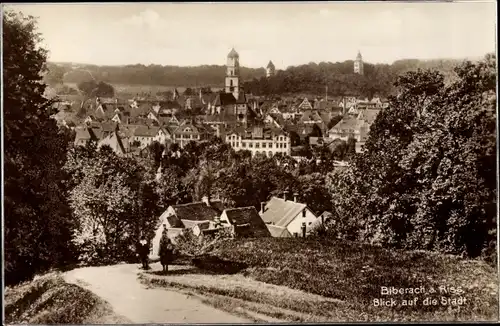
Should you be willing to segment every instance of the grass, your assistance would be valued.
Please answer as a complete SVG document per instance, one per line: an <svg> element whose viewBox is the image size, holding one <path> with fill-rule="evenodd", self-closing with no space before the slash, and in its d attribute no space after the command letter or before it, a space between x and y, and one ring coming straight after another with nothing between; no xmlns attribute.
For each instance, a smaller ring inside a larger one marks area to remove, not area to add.
<svg viewBox="0 0 500 326"><path fill-rule="evenodd" d="M191 267L176 268L165 274L159 271L142 272L138 279L145 284L158 287L172 288L202 297L203 301L215 307L233 313L243 313L246 317L252 315L261 321L316 322L326 322L333 319L341 319L354 321L356 316L354 312L345 308L342 301L326 298L281 286L272 285L253 280L240 274L230 275L219 275L210 273Z"/></svg>
<svg viewBox="0 0 500 326"><path fill-rule="evenodd" d="M26 282L12 287L6 287L5 292L5 323L10 324L62 324L125 323L129 321L115 314L107 303L92 293L76 285L66 283L60 273L52 272L38 277L32 281Z"/></svg>
<svg viewBox="0 0 500 326"><path fill-rule="evenodd" d="M388 250L378 247L349 242L303 239L267 238L269 239L227 240L222 242L213 250L212 254L224 260L246 264L251 267L242 272L247 278L340 300L345 303L342 308L355 312L357 320L381 321L385 320L398 321L489 321L498 319L498 287L496 270L484 262L475 260L466 260L440 254L417 251ZM405 299L419 298L420 303L415 306L374 307L374 299L383 297L380 289L384 286L392 286L398 288L414 288L423 286L428 293L417 295L413 294L391 296L400 302ZM439 301L443 298L457 298L461 296L467 299L465 305L447 306L441 304L426 306L421 303L426 297L435 298ZM440 293L439 288L445 286L463 289L463 294ZM345 316L339 316L337 320L350 320ZM429 293L431 288L438 290L433 294ZM335 309L326 305L323 309Z"/></svg>

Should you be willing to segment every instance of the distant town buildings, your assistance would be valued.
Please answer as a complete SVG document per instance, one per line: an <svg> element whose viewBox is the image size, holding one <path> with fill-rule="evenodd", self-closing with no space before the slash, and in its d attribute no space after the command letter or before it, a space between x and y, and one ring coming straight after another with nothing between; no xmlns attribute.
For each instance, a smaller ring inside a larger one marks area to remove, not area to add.
<svg viewBox="0 0 500 326"><path fill-rule="evenodd" d="M354 73L358 74L363 75L364 73L363 61L361 53L360 54L359 50L355 61L354 62Z"/></svg>

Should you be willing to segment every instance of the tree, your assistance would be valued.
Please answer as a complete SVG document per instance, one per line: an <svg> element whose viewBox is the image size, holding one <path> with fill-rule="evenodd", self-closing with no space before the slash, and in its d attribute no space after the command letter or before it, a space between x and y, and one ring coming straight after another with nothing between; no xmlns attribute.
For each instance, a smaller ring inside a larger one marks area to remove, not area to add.
<svg viewBox="0 0 500 326"><path fill-rule="evenodd" d="M187 87L184 91L183 94L184 96L188 96L195 95L193 90L191 88Z"/></svg>
<svg viewBox="0 0 500 326"><path fill-rule="evenodd" d="M3 26L4 132L4 210L5 280L8 284L30 279L34 274L70 261L73 254L70 245L72 222L68 205L66 201L65 175L62 169L65 159L65 152L69 141L67 133L58 130L55 120L50 118L50 108L53 103L42 96L45 90L41 75L46 68L47 51L39 47L40 35L36 33L36 22L33 17L10 11L3 11Z"/></svg>
<svg viewBox="0 0 500 326"><path fill-rule="evenodd" d="M495 86L496 75L494 57L489 56L479 63L465 62L455 69L456 78L449 84L445 85L444 76L434 71L409 72L397 79L398 96L391 99L391 105L378 116L371 128L364 152L353 159L350 169L328 181L334 203L340 217L339 229L344 236L401 248L435 250L475 257L495 245L495 224L496 184L494 180L496 159L495 148L495 109L496 105Z"/></svg>
<svg viewBox="0 0 500 326"><path fill-rule="evenodd" d="M78 89L87 97L114 97L114 90L113 86L103 82L98 82L94 80L89 80L91 81L86 81L82 82L77 85Z"/></svg>

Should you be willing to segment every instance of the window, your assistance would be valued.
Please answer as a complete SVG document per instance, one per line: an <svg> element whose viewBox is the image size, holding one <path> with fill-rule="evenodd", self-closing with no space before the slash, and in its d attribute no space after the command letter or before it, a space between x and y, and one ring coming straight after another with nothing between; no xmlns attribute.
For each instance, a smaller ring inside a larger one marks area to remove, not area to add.
<svg viewBox="0 0 500 326"><path fill-rule="evenodd" d="M231 88L233 85L233 80L231 78L230 83Z"/></svg>
<svg viewBox="0 0 500 326"><path fill-rule="evenodd" d="M246 142L242 142L242 147L245 148L246 148Z"/></svg>
<svg viewBox="0 0 500 326"><path fill-rule="evenodd" d="M253 148L253 143L251 142L249 142L249 148Z"/></svg>
<svg viewBox="0 0 500 326"><path fill-rule="evenodd" d="M273 145L270 141L270 143L268 143L268 147L271 148L273 147Z"/></svg>
<svg viewBox="0 0 500 326"><path fill-rule="evenodd" d="M270 158L272 155L272 151L269 151L268 153Z"/></svg>
<svg viewBox="0 0 500 326"><path fill-rule="evenodd" d="M306 212L305 208L302 212L302 217L305 218L306 216Z"/></svg>
<svg viewBox="0 0 500 326"><path fill-rule="evenodd" d="M283 144L284 148L286 148L286 143Z"/></svg>
<svg viewBox="0 0 500 326"><path fill-rule="evenodd" d="M256 143L255 144L255 148L260 148L260 143L258 142Z"/></svg>

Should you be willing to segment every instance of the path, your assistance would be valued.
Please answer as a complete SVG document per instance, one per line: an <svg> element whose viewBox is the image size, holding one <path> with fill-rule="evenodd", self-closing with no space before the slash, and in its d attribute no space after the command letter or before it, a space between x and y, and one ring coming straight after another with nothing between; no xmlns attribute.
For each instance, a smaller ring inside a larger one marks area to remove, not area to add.
<svg viewBox="0 0 500 326"><path fill-rule="evenodd" d="M138 264L121 264L112 266L92 267L79 268L65 273L64 277L67 282L76 284L90 290L103 299L110 303L116 313L127 318L134 323L248 323L253 321L244 319L206 305L197 299L178 292L162 289L147 288L137 280Z"/></svg>

